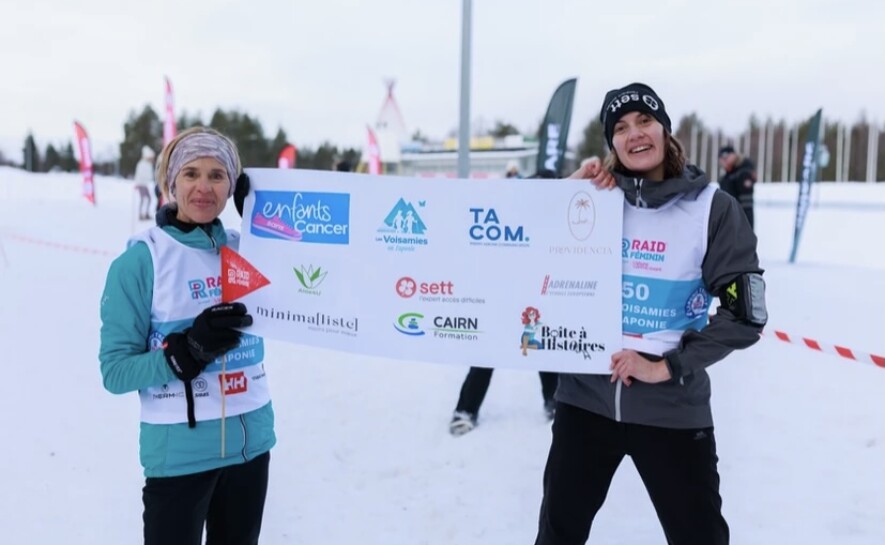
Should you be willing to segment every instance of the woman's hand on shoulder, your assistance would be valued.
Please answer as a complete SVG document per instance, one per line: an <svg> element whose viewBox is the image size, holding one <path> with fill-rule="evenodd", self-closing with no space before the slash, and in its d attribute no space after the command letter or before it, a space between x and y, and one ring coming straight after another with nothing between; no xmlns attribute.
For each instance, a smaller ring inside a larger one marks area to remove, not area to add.
<svg viewBox="0 0 885 545"><path fill-rule="evenodd" d="M598 189L613 189L616 185L616 181L613 175L607 169L603 168L601 158L594 156L583 161L578 169L567 178L570 179L589 180Z"/></svg>

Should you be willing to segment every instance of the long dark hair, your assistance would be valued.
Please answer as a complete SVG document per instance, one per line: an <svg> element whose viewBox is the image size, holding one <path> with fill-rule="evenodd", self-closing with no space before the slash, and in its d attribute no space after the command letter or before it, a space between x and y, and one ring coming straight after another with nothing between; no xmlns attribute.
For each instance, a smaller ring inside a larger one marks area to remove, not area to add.
<svg viewBox="0 0 885 545"><path fill-rule="evenodd" d="M676 137L665 132L664 136L666 147L663 163L664 167L664 179L675 178L681 176L687 162L685 155L685 151L683 146ZM602 166L610 171L616 172L627 175L632 173L622 164L613 148L606 157Z"/></svg>

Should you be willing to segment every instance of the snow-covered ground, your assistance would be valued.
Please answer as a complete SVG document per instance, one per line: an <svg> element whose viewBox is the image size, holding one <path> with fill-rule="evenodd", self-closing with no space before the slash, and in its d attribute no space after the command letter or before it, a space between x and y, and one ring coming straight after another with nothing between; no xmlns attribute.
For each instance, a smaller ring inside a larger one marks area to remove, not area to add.
<svg viewBox="0 0 885 545"><path fill-rule="evenodd" d="M262 544L508 544L533 543L550 431L541 411L540 383L535 373L497 370L476 430L462 438L450 437L447 426L466 368L388 361L270 342L268 367L277 415L278 446L272 452L271 479ZM98 365L99 298L108 265L135 228L132 183L103 177L96 179L98 206L93 208L80 195L79 175L34 175L0 167L0 325L4 382L0 399L4 430L0 457L0 544L140 544L142 471L138 462L138 396L113 396L102 389ZM774 340L769 334L750 350L735 354L711 369L724 510L735 544L778 543L880 545L885 541L885 370ZM797 264L788 264L797 186L758 185L757 229L768 288L769 328L885 355L885 245L885 184L823 184L815 189ZM595 524L590 543L637 544L665 542L649 500L630 461L624 461ZM230 227L238 220L231 205L223 217Z"/></svg>

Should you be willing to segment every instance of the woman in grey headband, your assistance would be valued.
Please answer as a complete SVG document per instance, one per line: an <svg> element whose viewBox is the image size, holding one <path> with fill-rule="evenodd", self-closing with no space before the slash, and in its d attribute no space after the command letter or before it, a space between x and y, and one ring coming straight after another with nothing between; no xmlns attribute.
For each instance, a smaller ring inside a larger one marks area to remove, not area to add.
<svg viewBox="0 0 885 545"><path fill-rule="evenodd" d="M242 175L238 150L230 139L211 129L199 127L184 131L164 147L157 166L157 181L168 202L157 215L157 225L131 238L127 250L111 264L102 298L100 363L105 387L112 393L138 392L141 401L140 456L146 480L143 490L145 545L162 544L200 545L205 526L207 543L257 544L267 488L270 449L275 443L274 418L263 361L263 339L240 331L253 323L243 303L222 303L220 247L238 247L239 234L225 229L219 218L231 195L240 203L248 190L248 178Z"/></svg>

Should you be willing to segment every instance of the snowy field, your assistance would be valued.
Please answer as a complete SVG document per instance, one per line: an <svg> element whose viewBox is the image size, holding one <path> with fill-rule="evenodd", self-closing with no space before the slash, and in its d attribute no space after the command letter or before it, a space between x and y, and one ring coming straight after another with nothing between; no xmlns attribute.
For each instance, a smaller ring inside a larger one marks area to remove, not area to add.
<svg viewBox="0 0 885 545"><path fill-rule="evenodd" d="M497 370L477 430L461 438L452 438L446 429L466 368L387 361L270 342L268 365L277 417L278 446L272 451L271 478L262 544L443 545L532 544L534 538L550 429L541 410L540 386L536 373ZM102 389L97 357L100 326L98 304L108 265L136 229L131 182L97 177L97 208L80 198L80 177L72 174L36 175L0 167L0 328L5 368L0 410L5 417L0 462L0 544L140 544L142 471L138 462L138 396L113 396ZM774 340L768 335L753 347L710 368L725 513L735 544L880 545L885 542L885 370ZM797 265L788 265L797 185L757 185L757 230L768 286L769 328L885 355L885 184L823 184L815 188ZM625 544L665 544L652 507L629 458L618 471L607 501L596 520L590 543ZM223 217L229 227L238 225L231 205Z"/></svg>

